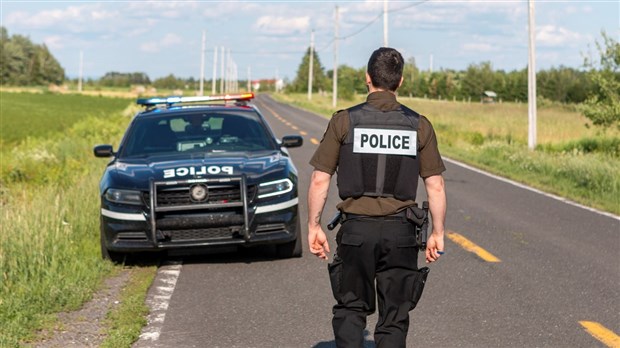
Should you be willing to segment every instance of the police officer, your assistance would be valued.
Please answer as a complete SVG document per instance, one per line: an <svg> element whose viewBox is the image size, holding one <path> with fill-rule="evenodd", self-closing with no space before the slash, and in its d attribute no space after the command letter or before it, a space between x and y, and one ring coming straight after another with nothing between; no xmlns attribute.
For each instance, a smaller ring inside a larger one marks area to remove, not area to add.
<svg viewBox="0 0 620 348"><path fill-rule="evenodd" d="M327 198L331 176L338 170L337 186L342 202L337 206L345 219L336 237L337 250L332 263L328 267L333 293L337 303L333 308L333 327L336 345L340 347L362 347L367 315L375 311L376 296L378 295L379 318L374 333L376 347L405 347L409 321L409 312L415 305L414 287L419 286L415 227L405 219L405 210L415 204L418 176L422 177L427 193L433 223L425 254L427 263L435 261L443 254L446 199L442 174L445 168L438 150L436 137L429 120L397 102L395 91L401 86L404 61L400 53L394 49L383 47L373 51L367 65L366 81L369 92L365 103L334 113L321 142L310 162L314 168L308 194L308 237L310 252L325 260L330 249L325 233L320 224L320 218Z"/></svg>

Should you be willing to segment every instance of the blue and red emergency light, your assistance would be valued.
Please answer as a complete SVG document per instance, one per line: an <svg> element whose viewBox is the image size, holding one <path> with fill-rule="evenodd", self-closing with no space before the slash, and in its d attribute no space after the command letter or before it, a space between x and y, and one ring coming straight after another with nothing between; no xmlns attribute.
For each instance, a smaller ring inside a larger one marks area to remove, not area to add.
<svg viewBox="0 0 620 348"><path fill-rule="evenodd" d="M163 97L141 98L136 101L137 104L148 107L158 105L166 105L169 107L176 104L195 103L219 101L246 101L254 98L254 93L250 92L248 93L232 94L209 96L195 96L187 97L177 96Z"/></svg>

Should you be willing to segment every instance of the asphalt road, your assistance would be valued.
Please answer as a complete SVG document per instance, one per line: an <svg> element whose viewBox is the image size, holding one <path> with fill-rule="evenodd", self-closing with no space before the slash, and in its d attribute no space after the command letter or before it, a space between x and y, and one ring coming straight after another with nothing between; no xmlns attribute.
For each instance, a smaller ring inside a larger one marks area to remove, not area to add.
<svg viewBox="0 0 620 348"><path fill-rule="evenodd" d="M447 161L446 182L448 198L446 253L439 261L430 265L431 273L422 299L412 314L407 347L620 347L620 218L591 211L471 170L451 161ZM309 254L304 237L304 257L279 261L269 249L168 259L173 265L162 266L148 296L152 309L148 325L136 347L335 347L331 329L331 308L334 303L328 282L327 263ZM305 146L289 150L298 168L300 179L300 208L302 222L307 220L306 193L312 169L308 162L324 132L327 119L274 101L267 96L259 95L256 102L278 136L302 133ZM332 185L323 221L330 219L338 201L336 187ZM368 321L367 347L373 347L372 334L377 317L373 314ZM330 232L332 250L335 249L335 232Z"/></svg>

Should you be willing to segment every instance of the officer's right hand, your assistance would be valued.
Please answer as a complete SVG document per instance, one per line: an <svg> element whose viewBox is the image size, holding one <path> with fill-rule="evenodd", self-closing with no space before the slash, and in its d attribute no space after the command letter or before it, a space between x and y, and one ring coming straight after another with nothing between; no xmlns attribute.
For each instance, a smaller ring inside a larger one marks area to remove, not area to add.
<svg viewBox="0 0 620 348"><path fill-rule="evenodd" d="M425 252L426 259L426 263L430 263L438 260L441 255L439 252L444 252L444 242L443 233L438 233L440 232L433 231L429 237L427 242L427 246Z"/></svg>
<svg viewBox="0 0 620 348"><path fill-rule="evenodd" d="M326 235L321 226L319 224L318 226L308 227L308 241L310 252L316 256L322 259L327 260L328 258L327 254L330 250Z"/></svg>

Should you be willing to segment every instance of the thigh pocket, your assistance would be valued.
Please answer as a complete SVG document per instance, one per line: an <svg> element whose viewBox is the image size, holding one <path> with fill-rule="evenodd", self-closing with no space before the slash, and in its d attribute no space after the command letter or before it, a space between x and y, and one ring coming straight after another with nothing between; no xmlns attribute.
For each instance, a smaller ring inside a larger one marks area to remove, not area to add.
<svg viewBox="0 0 620 348"><path fill-rule="evenodd" d="M342 267L343 269L343 263L341 258L337 254L331 263L328 264L328 269L331 286L334 298L339 302L341 298L342 278L343 272Z"/></svg>
<svg viewBox="0 0 620 348"><path fill-rule="evenodd" d="M427 266L415 271L415 277L414 277L412 293L411 300L411 305L410 310L414 309L421 297L427 278L428 274L430 270Z"/></svg>

